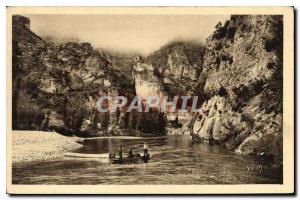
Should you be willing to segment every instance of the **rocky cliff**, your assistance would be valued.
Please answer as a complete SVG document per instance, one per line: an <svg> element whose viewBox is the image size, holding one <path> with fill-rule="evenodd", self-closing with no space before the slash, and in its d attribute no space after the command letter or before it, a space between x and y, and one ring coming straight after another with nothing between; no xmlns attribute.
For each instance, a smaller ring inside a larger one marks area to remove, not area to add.
<svg viewBox="0 0 300 200"><path fill-rule="evenodd" d="M205 81L200 75L201 74L203 65L204 45L196 42L190 42L174 41L162 47L156 51L145 57L139 56L136 57L133 67L133 75L135 82L135 86L136 94L145 99L148 96L159 96L161 97L166 96L170 97L168 101L172 101L174 96L199 96L199 103L204 100L203 89ZM168 134L172 134L173 131L186 132L186 127L192 116L190 113L168 113L167 111L166 116L169 122L169 127ZM180 125L175 123L176 124L171 125L175 118L180 118ZM173 130L173 126L177 127L182 126L181 122L184 125L182 130ZM177 104L177 108L181 108L181 101L179 100ZM191 101L188 101L187 107L191 107Z"/></svg>
<svg viewBox="0 0 300 200"><path fill-rule="evenodd" d="M170 96L181 95L193 95L202 93L201 89L203 84L203 80L198 78L202 70L203 63L202 63L204 52L204 45L194 42L186 42L176 41L168 44L162 47L158 50L152 53L144 59L145 64L151 65L154 77L155 75L159 81L160 89L162 91L166 94Z"/></svg>
<svg viewBox="0 0 300 200"><path fill-rule="evenodd" d="M52 41L47 41L38 36L30 30L30 20L22 16L13 16L13 125L13 129L28 130L55 130L60 133L69 135L76 134L82 136L88 136L92 134L99 134L99 128L109 130L120 128L124 129L128 128L153 134L160 134L164 131L163 118L160 114L149 114L150 118L146 115L122 113L119 111L115 113L101 113L97 112L95 106L97 99L101 96L113 96L122 95L130 98L136 94L135 81L139 82L138 76L136 77L132 75L134 56L122 55L101 50L96 50L88 43L69 42L63 43L56 43ZM152 116L159 123L150 128L145 127L149 125L149 121L153 122ZM160 129L156 126L162 126Z"/></svg>
<svg viewBox="0 0 300 200"><path fill-rule="evenodd" d="M44 40L30 30L30 20L22 16L13 16L13 116L13 129L40 129L44 127L43 123L49 124L71 124L75 122L68 122L66 115L72 115L65 110L73 106L73 99L83 99L81 106L85 106L87 109L80 110L87 112L84 118L88 119L90 115L94 115L93 106L98 96L105 94L117 95L122 92L128 94L135 94L134 87L128 73L118 70L112 61L115 60L113 56L103 52L95 50L89 43L83 43L69 42L61 44L52 43ZM77 123L81 124L82 119ZM58 118L53 116L60 116Z"/></svg>
<svg viewBox="0 0 300 200"><path fill-rule="evenodd" d="M158 96L163 95L163 91L161 87L162 82L160 77L157 73L158 69L156 68L151 64L146 63L144 62L142 57L141 56L137 56L135 60L135 64L133 66L133 71L132 75L135 83L135 86L136 94L145 99L149 96Z"/></svg>
<svg viewBox="0 0 300 200"><path fill-rule="evenodd" d="M216 31L207 39L203 70L200 76L205 79L204 94L208 99L202 106L205 115L199 117L194 125L194 134L198 134L201 138L211 138L229 149L242 154L268 155L277 157L282 157L282 58L283 32L282 16L232 16L225 24L216 26Z"/></svg>

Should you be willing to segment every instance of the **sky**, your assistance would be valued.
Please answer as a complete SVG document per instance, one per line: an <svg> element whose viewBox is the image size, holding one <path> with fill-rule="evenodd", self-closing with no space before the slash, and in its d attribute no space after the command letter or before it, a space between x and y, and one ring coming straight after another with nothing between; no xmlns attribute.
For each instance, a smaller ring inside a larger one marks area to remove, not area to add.
<svg viewBox="0 0 300 200"><path fill-rule="evenodd" d="M50 36L58 41L65 41L77 39L81 42L90 42L94 48L111 50L119 52L136 53L140 53L146 55L158 49L163 45L175 40L184 40L188 41L193 40L204 43L207 37L215 30L215 26L219 21L223 23L230 17L227 15L142 15L59 15L55 14L49 15L24 15L31 20L31 30L43 38Z"/></svg>

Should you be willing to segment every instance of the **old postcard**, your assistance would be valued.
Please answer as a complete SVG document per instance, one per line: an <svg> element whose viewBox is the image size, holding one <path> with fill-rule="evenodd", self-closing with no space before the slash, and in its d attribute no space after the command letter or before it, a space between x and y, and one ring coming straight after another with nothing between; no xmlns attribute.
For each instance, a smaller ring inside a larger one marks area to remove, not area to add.
<svg viewBox="0 0 300 200"><path fill-rule="evenodd" d="M294 14L293 7L113 7L7 7L7 192L11 194L241 194L294 193L294 186Z"/></svg>

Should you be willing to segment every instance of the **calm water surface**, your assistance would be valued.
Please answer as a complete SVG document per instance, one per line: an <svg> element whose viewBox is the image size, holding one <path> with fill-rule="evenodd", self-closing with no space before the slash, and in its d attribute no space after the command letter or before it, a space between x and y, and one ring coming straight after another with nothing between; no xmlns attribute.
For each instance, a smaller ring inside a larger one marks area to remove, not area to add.
<svg viewBox="0 0 300 200"><path fill-rule="evenodd" d="M193 144L188 136L169 136L165 138L148 139L146 140L149 145L149 150L152 157L148 164L142 163L119 165L106 163L96 158L71 158L66 157L47 161L15 164L13 166L13 183L16 184L248 184L259 183L282 184L282 169L274 166L273 164L267 161L247 156L240 156L226 150L219 146L213 146L206 144ZM119 145L123 145L125 154L130 146L133 148L134 153L142 153L142 147L145 140L137 139L121 139L104 138L100 139L86 140L83 147L75 151L82 153L105 153L117 151Z"/></svg>

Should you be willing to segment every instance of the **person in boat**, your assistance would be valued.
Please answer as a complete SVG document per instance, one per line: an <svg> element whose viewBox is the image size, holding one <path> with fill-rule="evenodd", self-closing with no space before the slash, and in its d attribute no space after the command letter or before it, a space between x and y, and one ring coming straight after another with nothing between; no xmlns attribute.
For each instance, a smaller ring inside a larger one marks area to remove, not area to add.
<svg viewBox="0 0 300 200"><path fill-rule="evenodd" d="M122 146L120 146L119 151L119 159L121 160L123 158L122 153Z"/></svg>
<svg viewBox="0 0 300 200"><path fill-rule="evenodd" d="M133 153L132 148L130 148L128 154L128 158L133 158L134 157Z"/></svg>
<svg viewBox="0 0 300 200"><path fill-rule="evenodd" d="M144 156L146 156L148 153L148 145L145 141L143 148L144 152Z"/></svg>

